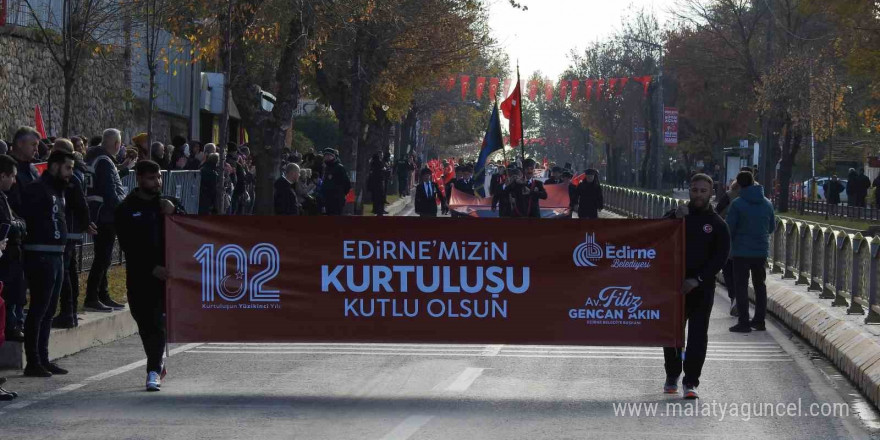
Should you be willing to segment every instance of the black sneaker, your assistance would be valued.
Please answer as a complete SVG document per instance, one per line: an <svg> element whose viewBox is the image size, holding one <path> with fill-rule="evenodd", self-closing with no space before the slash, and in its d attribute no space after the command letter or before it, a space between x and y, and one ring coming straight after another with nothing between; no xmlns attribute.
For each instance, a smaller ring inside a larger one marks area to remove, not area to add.
<svg viewBox="0 0 880 440"><path fill-rule="evenodd" d="M738 312L738 308L735 300L734 300L732 301L731 302L731 307L729 313L730 316L734 317L738 317L739 313Z"/></svg>
<svg viewBox="0 0 880 440"><path fill-rule="evenodd" d="M757 322L753 321L750 323L750 327L756 331L765 331L766 327L764 322Z"/></svg>
<svg viewBox="0 0 880 440"><path fill-rule="evenodd" d="M737 325L730 327L729 330L730 332L743 333L750 333L752 330L750 326L746 324L737 324Z"/></svg>
<svg viewBox="0 0 880 440"><path fill-rule="evenodd" d="M0 390L0 401L9 401L14 400L17 396L11 393Z"/></svg>
<svg viewBox="0 0 880 440"><path fill-rule="evenodd" d="M41 365L37 364L28 364L24 370L23 375L27 377L36 377L47 378L52 376L52 373L45 368Z"/></svg>
<svg viewBox="0 0 880 440"><path fill-rule="evenodd" d="M116 302L111 299L108 298L100 301L100 302L106 306L111 308L114 310L124 310L125 306L126 305L122 304Z"/></svg>
<svg viewBox="0 0 880 440"><path fill-rule="evenodd" d="M52 328L69 329L75 327L76 323L70 318L57 317L52 320Z"/></svg>
<svg viewBox="0 0 880 440"><path fill-rule="evenodd" d="M102 302L98 301L89 301L83 304L86 311L95 312L108 313L113 311L113 308L106 306Z"/></svg>
<svg viewBox="0 0 880 440"><path fill-rule="evenodd" d="M44 368L48 371L54 375L64 375L68 374L68 370L64 369L60 367L56 364L51 362L43 365Z"/></svg>

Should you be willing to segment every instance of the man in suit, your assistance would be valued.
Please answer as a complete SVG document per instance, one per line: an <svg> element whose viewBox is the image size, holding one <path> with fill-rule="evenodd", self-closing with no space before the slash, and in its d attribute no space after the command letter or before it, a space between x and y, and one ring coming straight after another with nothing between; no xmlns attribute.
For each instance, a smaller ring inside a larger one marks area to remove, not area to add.
<svg viewBox="0 0 880 440"><path fill-rule="evenodd" d="M548 195L544 187L542 182L534 178L534 173L535 161L531 159L527 159L523 162L524 168L524 174L523 179L530 192L525 214L526 217L541 218L539 203L539 199L547 199Z"/></svg>
<svg viewBox="0 0 880 440"><path fill-rule="evenodd" d="M283 174L274 182L274 207L275 215L298 215L299 208L296 196L292 184L298 180L300 171L299 166L295 163L291 162L284 165L282 170Z"/></svg>
<svg viewBox="0 0 880 440"><path fill-rule="evenodd" d="M426 168L421 170L420 175L420 184L416 187L415 200L415 212L421 217L437 217L437 202L440 202L443 214L448 213L448 206L446 201L440 192L438 185L431 180L432 175L431 170Z"/></svg>

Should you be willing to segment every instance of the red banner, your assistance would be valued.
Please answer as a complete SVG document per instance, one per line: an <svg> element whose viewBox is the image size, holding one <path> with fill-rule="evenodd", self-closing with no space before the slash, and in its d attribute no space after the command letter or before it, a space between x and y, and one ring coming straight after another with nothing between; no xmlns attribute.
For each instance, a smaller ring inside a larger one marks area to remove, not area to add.
<svg viewBox="0 0 880 440"><path fill-rule="evenodd" d="M7 13L7 0L0 0L0 26L4 26L6 25Z"/></svg>
<svg viewBox="0 0 880 440"><path fill-rule="evenodd" d="M680 292L684 271L684 222L680 220L558 220L526 219L457 219L342 217L200 216L171 216L166 218L167 306L167 325L169 342L386 342L683 346L683 297Z"/></svg>

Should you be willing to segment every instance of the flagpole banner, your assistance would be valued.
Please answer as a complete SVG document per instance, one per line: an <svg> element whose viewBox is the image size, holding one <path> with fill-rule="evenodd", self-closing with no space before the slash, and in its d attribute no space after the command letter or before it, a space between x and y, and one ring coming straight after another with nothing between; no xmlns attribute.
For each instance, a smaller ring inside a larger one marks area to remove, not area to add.
<svg viewBox="0 0 880 440"><path fill-rule="evenodd" d="M676 346L683 346L684 222L680 220L560 220L522 219L440 219L409 217L396 218L394 228L382 217L170 216L166 218L167 314L168 339L172 342L366 342Z"/></svg>

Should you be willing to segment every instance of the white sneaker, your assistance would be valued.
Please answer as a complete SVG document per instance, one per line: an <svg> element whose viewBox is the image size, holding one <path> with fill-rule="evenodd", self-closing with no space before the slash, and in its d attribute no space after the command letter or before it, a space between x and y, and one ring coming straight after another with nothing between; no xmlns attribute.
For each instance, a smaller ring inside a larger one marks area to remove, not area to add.
<svg viewBox="0 0 880 440"><path fill-rule="evenodd" d="M150 371L148 374L146 382L146 391L160 391L161 381L159 375L159 373Z"/></svg>
<svg viewBox="0 0 880 440"><path fill-rule="evenodd" d="M699 398L697 391L697 387L689 385L684 385L683 394L683 398L688 400L697 399Z"/></svg>

